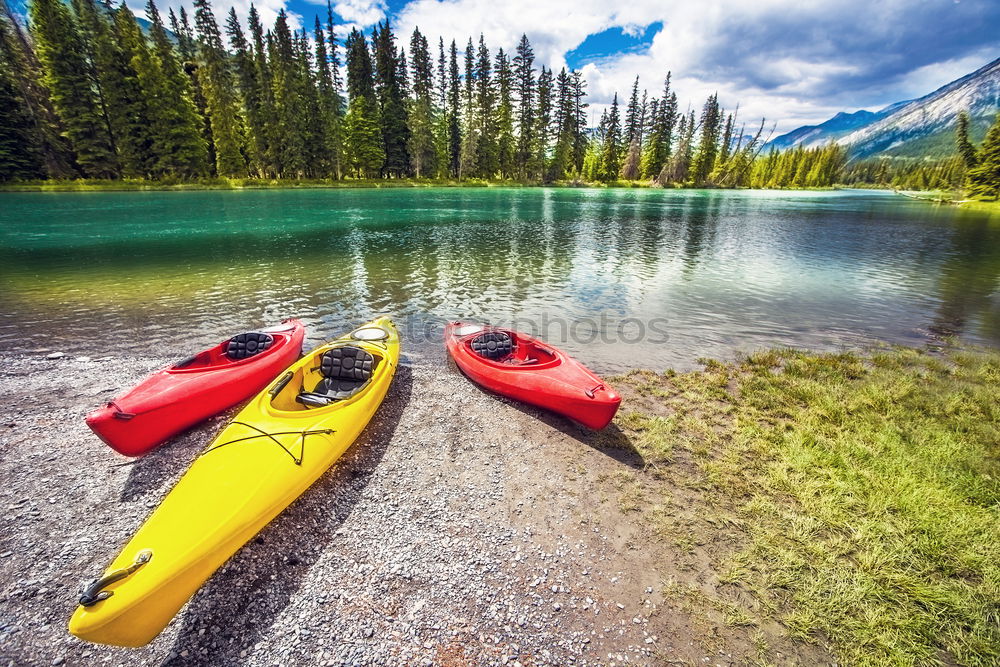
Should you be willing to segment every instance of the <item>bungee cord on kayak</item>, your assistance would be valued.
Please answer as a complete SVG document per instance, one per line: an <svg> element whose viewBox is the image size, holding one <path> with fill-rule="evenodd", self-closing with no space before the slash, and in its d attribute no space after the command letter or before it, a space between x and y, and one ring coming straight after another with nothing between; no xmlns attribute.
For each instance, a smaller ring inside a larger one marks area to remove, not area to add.
<svg viewBox="0 0 1000 667"><path fill-rule="evenodd" d="M318 434L329 435L336 432L332 429L324 429L293 431L267 432L245 422L233 421L230 425L240 425L258 431L258 434L234 439L213 446L203 452L202 456L228 445L266 437L275 442L283 450L291 456L296 465L301 465L304 455L305 436ZM297 434L300 438L299 454L297 458L294 453L278 440L276 436L293 435Z"/></svg>

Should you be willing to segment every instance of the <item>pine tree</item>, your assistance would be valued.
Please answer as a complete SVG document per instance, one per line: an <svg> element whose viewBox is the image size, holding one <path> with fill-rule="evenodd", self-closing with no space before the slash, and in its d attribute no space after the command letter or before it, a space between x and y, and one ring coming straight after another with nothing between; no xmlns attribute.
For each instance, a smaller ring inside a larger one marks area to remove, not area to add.
<svg viewBox="0 0 1000 667"><path fill-rule="evenodd" d="M305 90L296 40L289 27L286 13L282 9L277 17L269 49L276 124L274 137L279 175L285 178L301 178L306 176L308 165L306 146L306 124L311 122L302 104Z"/></svg>
<svg viewBox="0 0 1000 667"><path fill-rule="evenodd" d="M37 53L43 69L43 81L50 92L54 108L63 122L65 133L75 154L76 161L86 176L94 178L113 178L118 175L116 158L106 124L102 117L85 57L85 48L76 23L66 5L58 0L36 0L30 4L31 25Z"/></svg>
<svg viewBox="0 0 1000 667"><path fill-rule="evenodd" d="M956 126L956 138L958 147L958 151L964 162L967 169L973 169L978 165L979 157L976 149L972 144L969 138L968 128L970 120L967 112L963 111L958 114Z"/></svg>
<svg viewBox="0 0 1000 667"><path fill-rule="evenodd" d="M437 62L437 71L433 115L435 161L436 169L434 175L438 178L447 178L449 174L450 160L449 147L448 90L448 78L447 59L443 38L439 36L439 52Z"/></svg>
<svg viewBox="0 0 1000 667"><path fill-rule="evenodd" d="M370 178L376 175L385 162L385 153L382 147L382 133L375 93L372 60L364 35L355 28L349 35L345 45L348 93L350 101L344 125L345 129L345 157L357 177Z"/></svg>
<svg viewBox="0 0 1000 667"><path fill-rule="evenodd" d="M151 175L154 164L151 154L153 141L146 121L148 114L147 103L128 54L122 49L116 25L108 8L92 0L74 0L73 5L91 46L90 52L102 107L113 143L124 175L133 179Z"/></svg>
<svg viewBox="0 0 1000 667"><path fill-rule="evenodd" d="M347 83L348 97L352 100L359 97L366 97L373 104L375 100L374 77L371 56L366 40L363 34L355 28L349 35L345 44L347 75Z"/></svg>
<svg viewBox="0 0 1000 667"><path fill-rule="evenodd" d="M716 93L706 100L700 120L701 134L698 146L695 153L691 167L691 178L695 185L701 185L706 183L709 175L714 167L718 152L718 141L721 117Z"/></svg>
<svg viewBox="0 0 1000 667"><path fill-rule="evenodd" d="M112 113L118 118L117 109L111 109L119 100L112 99L116 94L121 95L120 86L115 90L115 84L120 82L117 71L109 59L106 47L111 43L102 15L98 13L98 9L92 0L72 0L71 4L84 50L84 58L92 85L99 112L105 125L111 148L115 155L116 168L120 176L121 165L116 134L119 129L119 123L112 123Z"/></svg>
<svg viewBox="0 0 1000 667"><path fill-rule="evenodd" d="M414 175L419 178L434 174L436 169L436 150L434 132L432 65L427 40L416 28L411 38L413 97L409 115L410 138L409 143L409 153Z"/></svg>
<svg viewBox="0 0 1000 667"><path fill-rule="evenodd" d="M246 126L247 132L246 151L251 172L255 176L263 176L265 172L265 163L264 158L265 146L263 142L265 135L264 120L262 112L262 89L253 55L234 8L230 8L226 25L226 31L234 52L232 59L242 98L241 102L246 116Z"/></svg>
<svg viewBox="0 0 1000 667"><path fill-rule="evenodd" d="M460 167L461 153L463 141L461 129L460 96L460 82L456 43L453 39L449 51L449 73L447 121L448 133L449 168L453 177L460 177Z"/></svg>
<svg viewBox="0 0 1000 667"><path fill-rule="evenodd" d="M169 11L169 18L172 31L177 41L177 47L182 61L187 62L193 62L197 56L197 47L193 30L185 9L182 5L179 10L179 21L172 8Z"/></svg>
<svg viewBox="0 0 1000 667"><path fill-rule="evenodd" d="M215 148L208 108L198 61L198 48L194 32L186 10L182 5L179 10L179 18L171 12L171 26L177 45L176 53L171 53L171 58L176 59L179 55L179 67L188 80L187 87L200 122L200 131L207 148L207 160L209 171L213 171L216 163ZM161 40L157 38L159 58L163 59L166 52ZM171 42L168 38L166 45L173 50ZM255 11L251 3L251 18ZM163 37L167 36L164 30Z"/></svg>
<svg viewBox="0 0 1000 667"><path fill-rule="evenodd" d="M579 71L573 71L571 75L570 88L573 110L572 122L573 145L571 169L578 174L582 172L584 159L588 149L588 140L586 132L587 123L586 110L589 105L584 101L586 97L586 83Z"/></svg>
<svg viewBox="0 0 1000 667"><path fill-rule="evenodd" d="M564 178L567 171L571 169L573 157L575 118L575 109L570 76L563 67L556 78L556 100L554 109L555 115L554 122L556 133L552 159L549 165L548 180L558 180Z"/></svg>
<svg viewBox="0 0 1000 667"><path fill-rule="evenodd" d="M304 28L295 40L296 52L295 61L299 68L298 77L301 103L299 113L302 120L300 127L303 134L303 151L305 162L304 176L312 178L327 177L332 171L333 167L326 134L329 122L324 113L325 103L321 102L312 59L312 50L307 33Z"/></svg>
<svg viewBox="0 0 1000 667"><path fill-rule="evenodd" d="M0 181L41 178L44 174L39 143L35 134L29 111L20 94L13 79L13 67L4 49L0 49ZM0 30L4 30L3 23L6 18L0 17Z"/></svg>
<svg viewBox="0 0 1000 667"><path fill-rule="evenodd" d="M475 50L470 37L465 52L462 103L462 126L458 178L462 178L476 175L478 168L477 154L480 132L477 120L477 108L475 90Z"/></svg>
<svg viewBox="0 0 1000 667"><path fill-rule="evenodd" d="M553 72L543 66L540 71L537 88L537 110L534 115L535 126L534 137L533 156L529 166L529 172L534 179L544 180L547 172L553 105Z"/></svg>
<svg viewBox="0 0 1000 667"><path fill-rule="evenodd" d="M969 194L975 197L996 199L1000 198L1000 113L996 117L987 133L978 153L978 164L968 171L967 180Z"/></svg>
<svg viewBox="0 0 1000 667"><path fill-rule="evenodd" d="M625 180L635 180L639 178L640 174L640 163L641 155L639 139L636 137L629 146L621 170L621 178Z"/></svg>
<svg viewBox="0 0 1000 667"><path fill-rule="evenodd" d="M318 116L315 120L320 127L320 134L323 141L322 151L323 157L322 176L340 178L341 145L339 116L340 96L335 88L330 59L327 49L327 35L317 15L314 26L314 43L316 64L315 83L315 93L318 103Z"/></svg>
<svg viewBox="0 0 1000 667"><path fill-rule="evenodd" d="M233 77L228 65L227 56L218 25L208 0L194 0L196 29L199 37L199 54L204 64L202 81L210 120L215 151L215 162L218 175L224 177L247 177L247 165L242 151L244 134L242 119L238 110ZM147 16L152 23L159 23L159 17L153 0L148 0Z"/></svg>
<svg viewBox="0 0 1000 667"><path fill-rule="evenodd" d="M144 115L148 125L151 146L148 167L151 174L156 176L185 177L203 176L207 170L207 145L200 133L203 121L198 114L189 94L189 79L181 70L162 24L154 22L149 30L154 44L151 51L133 13L124 3L115 12L116 32L135 72L145 105Z"/></svg>
<svg viewBox="0 0 1000 667"><path fill-rule="evenodd" d="M343 86L340 71L340 62L338 44L336 36L332 5L328 0L327 5L327 27L326 41L328 49L327 60L329 71L330 91L328 104L332 111L331 124L327 133L329 148L333 162L336 178L342 178L344 155L344 102L342 94Z"/></svg>
<svg viewBox="0 0 1000 667"><path fill-rule="evenodd" d="M10 79L27 115L30 135L39 152L47 176L51 178L75 178L78 174L72 164L72 155L69 143L63 135L61 122L56 113L51 102L50 94L42 82L42 68L28 37L4 0L0 0L0 58L10 75Z"/></svg>
<svg viewBox="0 0 1000 667"><path fill-rule="evenodd" d="M280 175L280 130L274 94L274 78L267 57L268 49L259 15L252 3L248 15L254 71L254 76L257 80L260 94L258 102L260 123L262 128L260 135L255 137L254 141L259 151L260 166L263 177L273 178Z"/></svg>
<svg viewBox="0 0 1000 667"><path fill-rule="evenodd" d="M677 104L676 95L671 91L670 86L671 73L669 71L665 78L663 96L658 100L652 120L652 127L643 157L642 170L643 177L653 179L657 178L670 157L674 130L677 120Z"/></svg>
<svg viewBox="0 0 1000 667"><path fill-rule="evenodd" d="M602 159L603 167L603 180L610 181L619 178L622 157L620 115L617 94L615 94L608 116Z"/></svg>
<svg viewBox="0 0 1000 667"><path fill-rule="evenodd" d="M639 77L636 76L626 110L624 126L624 146L630 146L635 142L641 142L641 122L640 115L642 113L639 100Z"/></svg>
<svg viewBox="0 0 1000 667"><path fill-rule="evenodd" d="M515 153L516 147L514 131L514 113L512 91L514 83L510 60L501 47L498 51L495 63L497 93L498 99L496 127L497 137L497 161L501 178L511 178L515 172Z"/></svg>
<svg viewBox="0 0 1000 667"><path fill-rule="evenodd" d="M481 33L476 57L475 74L476 104L477 115L476 122L478 137L476 156L478 176L485 178L494 178L499 170L499 153L496 111L497 93L493 79L490 53Z"/></svg>
<svg viewBox="0 0 1000 667"><path fill-rule="evenodd" d="M534 54L526 34L522 34L513 63L518 106L517 119L518 135L514 161L518 175L522 178L527 177L534 147L535 81Z"/></svg>
<svg viewBox="0 0 1000 667"><path fill-rule="evenodd" d="M664 187L670 183L682 183L688 180L692 158L694 137L696 126L694 112L692 111L687 115L681 117L677 131L679 139L677 148L673 153L670 160L666 162L657 178L657 183Z"/></svg>
<svg viewBox="0 0 1000 667"><path fill-rule="evenodd" d="M386 21L378 25L373 34L375 57L376 90L380 114L382 133L382 143L385 154L385 161L381 175L401 177L407 174L410 168L410 161L408 153L409 133L403 83L400 77L400 58L395 46L395 38L392 32L390 22Z"/></svg>
<svg viewBox="0 0 1000 667"><path fill-rule="evenodd" d="M377 107L366 96L351 98L345 122L347 145L347 158L359 178L374 178L385 163L385 154L381 144L381 129L378 119Z"/></svg>

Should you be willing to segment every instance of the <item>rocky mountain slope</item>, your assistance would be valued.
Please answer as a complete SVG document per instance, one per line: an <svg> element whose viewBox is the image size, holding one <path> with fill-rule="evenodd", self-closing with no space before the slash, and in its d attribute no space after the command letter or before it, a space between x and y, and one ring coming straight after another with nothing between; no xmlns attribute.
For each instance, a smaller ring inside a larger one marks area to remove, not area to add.
<svg viewBox="0 0 1000 667"><path fill-rule="evenodd" d="M897 103L877 112L860 111L852 114L842 113L819 125L801 127L773 140L769 145L781 149L799 145L810 147L824 145L832 141L848 147L852 156L858 158L880 155L919 157L948 155L954 152L953 134L956 117L960 111L967 110L972 118L971 133L974 140L980 139L1000 108L1000 57L985 66L918 99Z"/></svg>

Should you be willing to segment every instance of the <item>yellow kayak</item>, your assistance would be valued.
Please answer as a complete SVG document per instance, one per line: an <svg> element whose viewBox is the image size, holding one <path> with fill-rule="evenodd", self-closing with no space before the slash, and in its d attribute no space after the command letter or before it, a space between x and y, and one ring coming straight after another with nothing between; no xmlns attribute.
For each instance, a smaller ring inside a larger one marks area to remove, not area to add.
<svg viewBox="0 0 1000 667"><path fill-rule="evenodd" d="M399 361L399 335L390 319L382 317L316 349L284 371L270 386L254 398L201 454L101 577L86 589L69 623L69 631L78 638L97 643L131 647L143 646L157 636L192 595L229 558L323 474L356 439L384 399Z"/></svg>

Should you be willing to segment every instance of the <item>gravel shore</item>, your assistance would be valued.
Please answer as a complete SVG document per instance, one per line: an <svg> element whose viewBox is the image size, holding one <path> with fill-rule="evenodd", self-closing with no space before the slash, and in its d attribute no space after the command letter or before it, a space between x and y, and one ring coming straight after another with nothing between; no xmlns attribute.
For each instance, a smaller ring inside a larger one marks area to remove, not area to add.
<svg viewBox="0 0 1000 667"><path fill-rule="evenodd" d="M136 462L117 455L88 431L82 415L170 359L65 357L53 360L40 353L0 356L0 390L4 407L0 435L0 507L0 664L411 665L742 664L756 655L747 631L736 632L709 616L714 631L704 632L704 619L663 598L665 582L680 577L695 582L712 575L697 567L678 568L669 545L652 542L642 515L617 503L616 479L642 480L643 461L615 425L598 434L479 391L443 358L409 359L400 369L385 402L360 439L322 479L218 571L157 639L139 650L88 645L65 632L81 583L98 575L231 414L219 416Z"/></svg>

